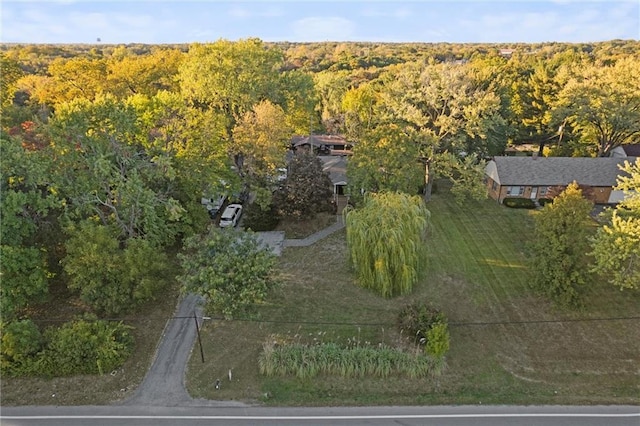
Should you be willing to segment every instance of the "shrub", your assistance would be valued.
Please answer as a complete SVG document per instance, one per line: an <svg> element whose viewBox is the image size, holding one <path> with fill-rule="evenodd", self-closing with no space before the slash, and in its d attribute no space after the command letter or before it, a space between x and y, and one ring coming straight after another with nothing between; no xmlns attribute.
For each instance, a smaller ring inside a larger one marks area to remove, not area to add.
<svg viewBox="0 0 640 426"><path fill-rule="evenodd" d="M538 202L541 207L544 207L545 205L553 202L553 199L551 198L541 198L537 200L539 201Z"/></svg>
<svg viewBox="0 0 640 426"><path fill-rule="evenodd" d="M270 231L274 230L280 221L277 210L272 203L265 211L258 203L253 203L248 205L246 209L243 223L245 227L257 232Z"/></svg>
<svg viewBox="0 0 640 426"><path fill-rule="evenodd" d="M512 197L504 198L503 203L506 206L512 208L521 208L532 209L536 207L535 201L527 198Z"/></svg>
<svg viewBox="0 0 640 426"><path fill-rule="evenodd" d="M129 331L131 327L119 323L88 318L67 323L60 328L49 329L45 334L48 344L40 360L40 375L61 376L76 374L102 374L113 370L120 366L129 356L133 348L133 338Z"/></svg>
<svg viewBox="0 0 640 426"><path fill-rule="evenodd" d="M42 348L42 336L37 326L30 319L11 322L1 326L2 336L0 343L0 369L3 374L17 375L26 373L30 368L32 364L33 358Z"/></svg>
<svg viewBox="0 0 640 426"><path fill-rule="evenodd" d="M406 306L401 310L398 316L398 325L401 332L412 337L415 343L424 344L428 341L428 333L435 324L446 323L446 318L443 313L423 302L417 302Z"/></svg>
<svg viewBox="0 0 640 426"><path fill-rule="evenodd" d="M444 358L450 347L450 338L447 322L437 322L427 331L425 349L426 353L438 360Z"/></svg>

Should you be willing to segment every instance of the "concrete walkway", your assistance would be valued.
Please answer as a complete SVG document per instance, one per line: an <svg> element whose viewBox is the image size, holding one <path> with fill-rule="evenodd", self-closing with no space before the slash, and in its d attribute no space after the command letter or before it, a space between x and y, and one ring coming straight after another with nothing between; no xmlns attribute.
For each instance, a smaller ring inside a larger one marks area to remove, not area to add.
<svg viewBox="0 0 640 426"><path fill-rule="evenodd" d="M302 247L309 246L325 238L335 232L345 227L343 216L339 215L336 218L336 223L303 239L286 239L282 242L284 247Z"/></svg>

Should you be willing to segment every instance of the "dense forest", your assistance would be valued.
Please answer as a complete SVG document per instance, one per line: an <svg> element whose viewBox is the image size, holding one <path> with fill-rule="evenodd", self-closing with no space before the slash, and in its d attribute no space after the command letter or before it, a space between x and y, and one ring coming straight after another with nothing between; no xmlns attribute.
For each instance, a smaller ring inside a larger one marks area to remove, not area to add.
<svg viewBox="0 0 640 426"><path fill-rule="evenodd" d="M619 40L597 43L492 44L348 43L266 43L258 39L186 45L4 45L0 46L1 156L2 165L1 242L2 270L1 303L3 326L15 340L4 344L2 365L18 374L64 372L55 365L20 365L25 356L43 349L39 329L29 320L39 304L51 299L51 288L63 286L81 302L81 311L99 318L123 315L148 301L177 274L166 269L185 238L201 233L211 221L200 201L204 195L251 192L262 210L274 211L273 178L285 164L290 141L293 135L340 134L355 145L348 170L352 191L390 189L414 194L424 190L426 165L428 185L434 177L481 173L482 159L503 154L508 147L531 143L544 156L607 156L616 146L640 141L640 42ZM75 324L47 337L54 358L65 351L71 331L92 333ZM108 324L102 331L120 345L127 346L127 331ZM460 192L478 190L462 178Z"/></svg>

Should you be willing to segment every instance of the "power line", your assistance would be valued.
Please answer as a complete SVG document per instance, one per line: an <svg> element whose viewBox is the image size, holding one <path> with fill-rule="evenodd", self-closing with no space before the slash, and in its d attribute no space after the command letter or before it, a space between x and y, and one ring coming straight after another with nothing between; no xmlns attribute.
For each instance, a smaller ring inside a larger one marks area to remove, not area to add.
<svg viewBox="0 0 640 426"><path fill-rule="evenodd" d="M464 327L485 326L508 325L554 324L586 322L636 321L634 320L640 320L640 316L631 316L627 317L606 317L563 319L533 320L511 321L513 320L495 321L463 322L448 322L449 327ZM360 322L320 321L286 320L279 320L252 318L237 318L227 319L223 317L210 317L197 317L201 320L209 320L227 322L245 322L279 324L327 326L381 327L386 327L395 326L397 323L380 322L376 323ZM186 319L187 320L193 320L194 316L188 316L156 317L133 318L102 318L86 320L91 321L99 320L116 322L138 322L143 320L162 321ZM33 322L69 322L69 319L37 319Z"/></svg>

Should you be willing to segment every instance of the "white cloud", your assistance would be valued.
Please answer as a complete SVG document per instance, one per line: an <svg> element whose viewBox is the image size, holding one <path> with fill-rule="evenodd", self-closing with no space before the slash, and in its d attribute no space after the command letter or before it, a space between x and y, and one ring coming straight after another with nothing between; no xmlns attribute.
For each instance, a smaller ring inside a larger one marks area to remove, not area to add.
<svg viewBox="0 0 640 426"><path fill-rule="evenodd" d="M296 40L305 41L346 41L351 40L355 32L356 26L354 22L342 17L309 17L295 21L292 25L292 29Z"/></svg>
<svg viewBox="0 0 640 426"><path fill-rule="evenodd" d="M247 18L251 16L251 11L245 8L237 7L233 7L235 8L229 9L228 13L231 17L236 18Z"/></svg>

